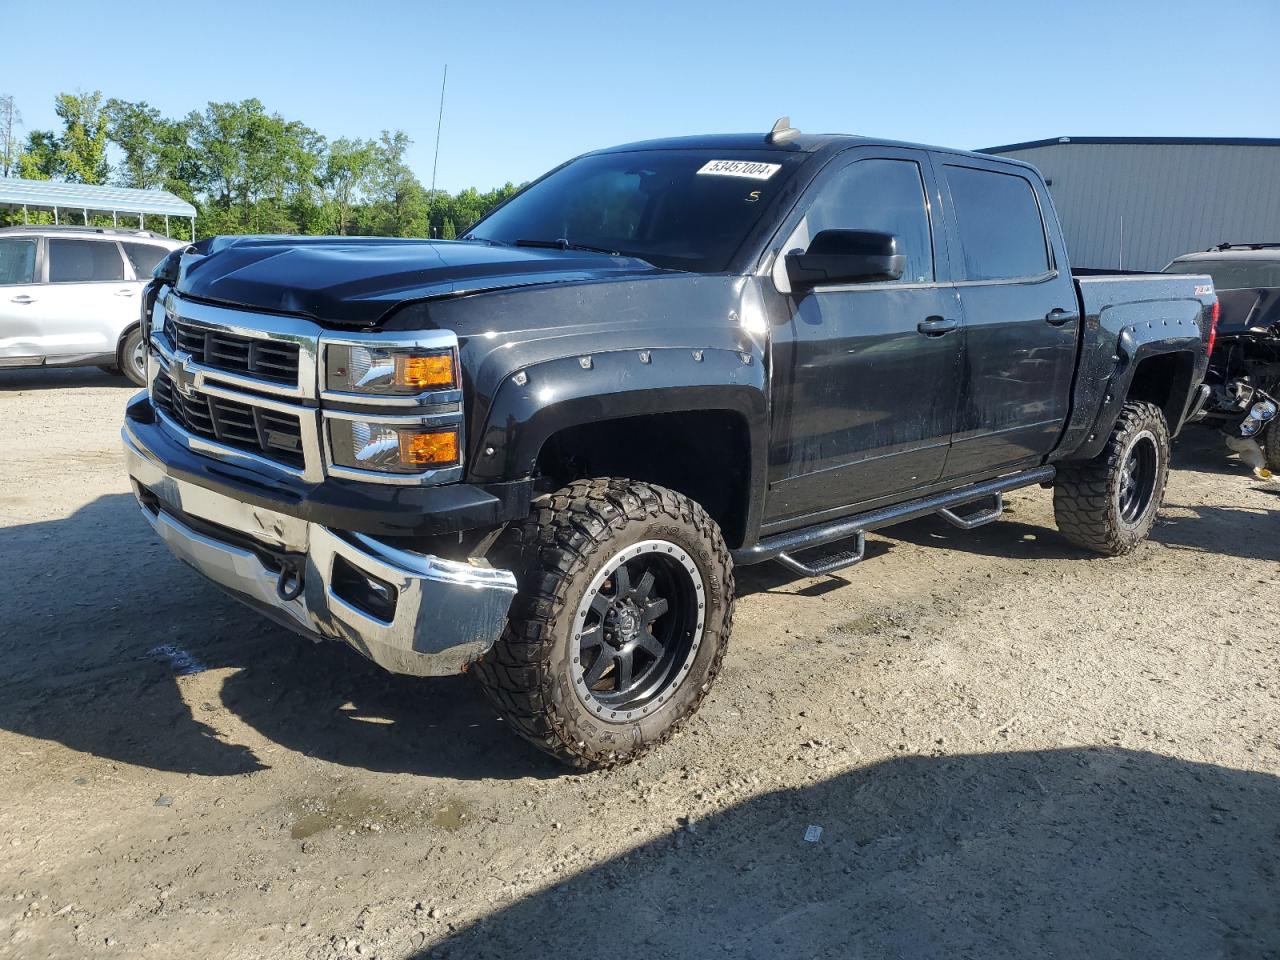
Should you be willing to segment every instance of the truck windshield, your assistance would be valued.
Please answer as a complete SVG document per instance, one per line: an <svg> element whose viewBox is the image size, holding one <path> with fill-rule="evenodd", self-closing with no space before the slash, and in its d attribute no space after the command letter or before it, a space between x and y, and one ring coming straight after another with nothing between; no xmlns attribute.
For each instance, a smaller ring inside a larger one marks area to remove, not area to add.
<svg viewBox="0 0 1280 960"><path fill-rule="evenodd" d="M699 272L722 272L805 157L801 154L762 150L646 150L581 157L550 174L477 223L462 239L531 246L599 250L637 257L663 268Z"/></svg>
<svg viewBox="0 0 1280 960"><path fill-rule="evenodd" d="M1216 290L1258 288L1280 288L1280 260L1198 260L1176 261L1166 266L1165 273L1207 274L1213 279Z"/></svg>

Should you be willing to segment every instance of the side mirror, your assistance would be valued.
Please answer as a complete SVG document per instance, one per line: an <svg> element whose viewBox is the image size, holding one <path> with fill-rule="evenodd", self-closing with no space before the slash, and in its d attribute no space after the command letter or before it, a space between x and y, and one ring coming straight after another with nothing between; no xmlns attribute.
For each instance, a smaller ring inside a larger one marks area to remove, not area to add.
<svg viewBox="0 0 1280 960"><path fill-rule="evenodd" d="M799 291L826 284L848 284L899 280L905 271L906 258L896 252L896 236L876 231L830 229L821 231L813 238L807 251L788 253L785 258L788 277L794 290Z"/></svg>

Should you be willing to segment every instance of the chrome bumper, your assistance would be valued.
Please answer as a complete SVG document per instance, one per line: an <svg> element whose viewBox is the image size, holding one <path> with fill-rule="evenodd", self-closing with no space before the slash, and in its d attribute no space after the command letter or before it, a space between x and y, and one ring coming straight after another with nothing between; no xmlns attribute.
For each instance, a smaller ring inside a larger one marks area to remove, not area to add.
<svg viewBox="0 0 1280 960"><path fill-rule="evenodd" d="M515 576L509 571L404 551L364 535L338 532L314 523L252 505L173 477L126 426L122 432L128 471L145 517L175 555L225 590L271 618L312 639L341 639L390 672L425 676L457 673L486 652L499 636L516 589ZM348 584L352 570L395 588L391 619L382 619L352 601L350 586L335 586L335 561L343 560ZM289 600L290 589L281 590L281 570L263 562L276 554L298 558L302 591ZM186 518L229 531L225 541L207 528L198 531Z"/></svg>

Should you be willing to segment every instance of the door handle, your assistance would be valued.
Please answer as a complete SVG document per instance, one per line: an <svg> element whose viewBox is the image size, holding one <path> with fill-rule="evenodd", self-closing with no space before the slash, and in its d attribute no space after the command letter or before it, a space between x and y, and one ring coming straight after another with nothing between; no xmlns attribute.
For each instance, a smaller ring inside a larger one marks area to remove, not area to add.
<svg viewBox="0 0 1280 960"><path fill-rule="evenodd" d="M23 294L11 298L11 303L28 304L35 302L35 298L28 295Z"/></svg>
<svg viewBox="0 0 1280 960"><path fill-rule="evenodd" d="M135 296L135 291L131 289L122 289L115 292L115 296L130 297Z"/></svg>
<svg viewBox="0 0 1280 960"><path fill-rule="evenodd" d="M1064 325L1078 319L1079 315L1077 311L1071 311L1061 308L1054 308L1048 312L1044 318L1046 322L1055 327Z"/></svg>
<svg viewBox="0 0 1280 960"><path fill-rule="evenodd" d="M938 337L959 328L959 320L944 318L940 316L931 316L917 324L917 329L920 333L930 337Z"/></svg>

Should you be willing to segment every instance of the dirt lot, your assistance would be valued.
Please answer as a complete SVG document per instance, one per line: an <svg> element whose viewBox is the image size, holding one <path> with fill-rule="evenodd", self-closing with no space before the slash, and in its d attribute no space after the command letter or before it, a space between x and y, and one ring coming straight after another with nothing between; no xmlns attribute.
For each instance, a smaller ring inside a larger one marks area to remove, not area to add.
<svg viewBox="0 0 1280 960"><path fill-rule="evenodd" d="M727 667L705 708L671 745L617 772L570 776L511 737L464 678L423 681L392 679L340 646L316 647L256 618L171 559L150 533L128 494L116 433L129 388L97 371L0 373L0 957L483 957L1280 957L1280 489L1253 481L1206 435L1183 441L1154 540L1126 559L1083 557L1055 533L1045 491L1017 493L1003 522L967 535L929 519L875 536L868 562L840 578L792 581L773 568L746 570Z"/></svg>

